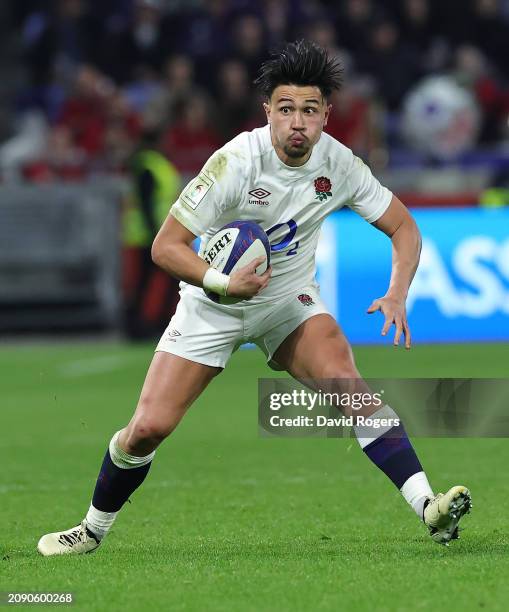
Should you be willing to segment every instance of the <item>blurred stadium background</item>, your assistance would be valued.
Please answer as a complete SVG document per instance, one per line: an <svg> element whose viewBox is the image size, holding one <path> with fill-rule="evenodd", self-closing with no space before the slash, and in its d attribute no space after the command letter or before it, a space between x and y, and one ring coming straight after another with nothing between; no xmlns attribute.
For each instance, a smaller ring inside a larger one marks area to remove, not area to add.
<svg viewBox="0 0 509 612"><path fill-rule="evenodd" d="M241 131L265 124L260 99L251 84L259 65L280 42L306 36L327 47L345 66L345 88L332 97L333 113L326 130L368 162L379 179L415 210L425 237L423 259L410 302L410 315L418 341L505 340L509 339L509 256L507 204L509 197L509 2L498 0L384 0L346 0L342 2L291 0L114 0L31 0L1 3L0 168L0 328L1 332L101 330L132 338L155 338L176 304L176 285L150 268L148 245L171 201L215 149ZM383 241L364 257L348 251L363 239L376 240L359 224L338 215L323 231L320 278L330 307L338 313L353 342L375 342L379 336L357 319L375 292L382 293L388 270L387 246Z"/></svg>
<svg viewBox="0 0 509 612"><path fill-rule="evenodd" d="M345 88L332 98L333 112L327 130L370 164L374 174L412 208L424 236L423 256L407 305L415 344L410 354L379 345L381 321L364 314L371 300L385 291L390 271L390 241L352 213L341 210L324 224L317 261L322 293L352 342L360 370L368 377L507 377L509 345L509 0L208 0L28 0L0 2L0 354L2 453L13 460L0 485L4 540L1 547L2 589L75 591L86 609L136 609L149 604L156 609L224 609L225 600L235 609L414 609L441 609L450 596L464 609L503 609L507 596L507 526L503 512L486 502L495 489L500 500L509 492L502 464L507 453L505 440L415 440L438 489L465 479L475 492L478 517L454 552L423 546L424 532L416 533L415 519L379 473L368 468L349 441L259 440L256 423L256 376L271 376L259 351L242 351L199 401L155 462L147 487L119 520L106 550L85 559L36 560L35 544L40 534L81 520L108 436L130 417L157 336L177 304L176 284L150 266L150 240L173 198L216 148L239 132L264 124L261 101L250 85L260 62L282 41L308 36L342 58L345 68Z"/></svg>

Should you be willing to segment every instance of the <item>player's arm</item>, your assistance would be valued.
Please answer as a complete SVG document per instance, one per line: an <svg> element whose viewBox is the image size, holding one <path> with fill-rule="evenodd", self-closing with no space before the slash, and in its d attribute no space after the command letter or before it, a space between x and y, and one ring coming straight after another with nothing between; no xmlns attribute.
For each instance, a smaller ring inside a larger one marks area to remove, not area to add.
<svg viewBox="0 0 509 612"><path fill-rule="evenodd" d="M396 196L392 196L389 208L372 224L390 237L392 242L392 269L389 287L384 297L374 300L367 312L372 313L379 310L385 315L385 322L381 333L385 336L393 323L397 329L394 338L394 344L398 345L402 332L405 338L405 347L410 349L411 341L411 336L406 313L406 300L409 288L418 266L421 249L421 236L418 228L412 216L404 205Z"/></svg>
<svg viewBox="0 0 509 612"><path fill-rule="evenodd" d="M225 295L248 298L253 297L267 285L270 277L270 268L260 277L255 272L256 267L264 261L263 257L257 259L250 264L228 276L214 270L202 259L195 252L191 246L196 236L172 215L168 214L152 245L152 258L155 263L170 275L191 284Z"/></svg>

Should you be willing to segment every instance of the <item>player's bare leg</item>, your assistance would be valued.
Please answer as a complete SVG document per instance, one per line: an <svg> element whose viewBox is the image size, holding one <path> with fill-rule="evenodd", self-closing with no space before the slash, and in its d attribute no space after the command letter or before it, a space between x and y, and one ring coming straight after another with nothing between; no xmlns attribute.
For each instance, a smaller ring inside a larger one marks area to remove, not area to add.
<svg viewBox="0 0 509 612"><path fill-rule="evenodd" d="M458 521L471 507L471 498L468 489L462 486L452 488L444 495L434 495L415 452L402 426L381 428L375 432L371 429L369 438L359 427L354 429L361 447L370 460L382 470L398 488L417 514L428 525L433 540L444 545L458 537ZM294 377L312 385L312 381L330 379L336 387L336 391L343 392L346 384L350 392L369 392L369 388L357 370L350 345L340 328L330 315L320 314L308 319L286 338L274 354L273 359ZM378 409L368 405L361 414L374 417L397 418L396 414L388 405Z"/></svg>
<svg viewBox="0 0 509 612"><path fill-rule="evenodd" d="M327 314L318 314L308 319L286 338L274 354L273 359L296 379L306 382L309 386L325 390L323 386L328 386L327 391L370 393L370 389L359 373L355 364L352 350L344 334L333 318ZM379 406L373 406L368 403L357 413L368 417L375 412ZM341 407L345 414L350 415L352 411L347 407Z"/></svg>
<svg viewBox="0 0 509 612"><path fill-rule="evenodd" d="M166 352L159 351L155 353L144 383L136 410L129 424L120 433L118 443L124 452L137 456L144 456L154 451L157 447L176 427L190 406L201 394L213 378L221 372L221 368L213 367L197 363Z"/></svg>
<svg viewBox="0 0 509 612"><path fill-rule="evenodd" d="M190 406L221 369L196 363L165 352L157 352L154 356L145 380L136 411L128 425L113 436L103 461L96 485L91 505L85 519L78 525L66 531L48 534L39 539L38 550L44 555L92 552L96 548L112 526L118 512L131 495L142 483L148 472L157 447L176 427Z"/></svg>

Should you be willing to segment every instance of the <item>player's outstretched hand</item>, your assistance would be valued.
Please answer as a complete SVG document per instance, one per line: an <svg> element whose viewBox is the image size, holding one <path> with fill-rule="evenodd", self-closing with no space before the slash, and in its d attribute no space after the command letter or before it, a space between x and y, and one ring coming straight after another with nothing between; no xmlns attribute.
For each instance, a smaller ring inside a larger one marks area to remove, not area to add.
<svg viewBox="0 0 509 612"><path fill-rule="evenodd" d="M240 297L248 299L256 295L267 286L273 269L269 266L267 270L261 275L256 274L255 269L267 259L262 256L257 258L250 263L231 274L227 292L228 295L234 297Z"/></svg>
<svg viewBox="0 0 509 612"><path fill-rule="evenodd" d="M411 338L410 329L407 321L405 301L401 301L387 296L381 298L375 299L367 310L368 315L381 310L386 319L381 332L381 335L385 336L393 323L396 328L394 339L394 345L398 346L403 332L405 340L405 348L410 349L411 345Z"/></svg>

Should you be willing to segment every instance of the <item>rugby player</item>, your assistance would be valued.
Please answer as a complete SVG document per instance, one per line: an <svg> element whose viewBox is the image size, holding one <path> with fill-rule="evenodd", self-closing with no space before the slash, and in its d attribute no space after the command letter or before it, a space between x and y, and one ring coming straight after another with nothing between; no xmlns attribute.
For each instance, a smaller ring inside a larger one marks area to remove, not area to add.
<svg viewBox="0 0 509 612"><path fill-rule="evenodd" d="M68 530L44 535L37 545L43 555L89 552L99 547L123 505L145 479L159 444L174 430L192 403L224 368L233 351L245 341L255 342L265 353L270 364L300 380L356 380L360 390L368 390L357 369L348 340L322 303L314 277L315 255L321 224L327 215L347 205L392 240L392 273L386 294L373 301L367 312L381 311L385 318L382 335L395 325L394 344L412 345L405 305L407 293L418 264L421 245L420 232L404 204L373 177L367 166L348 149L324 132L331 108L327 101L330 93L341 85L341 66L315 43L300 41L291 43L261 66L257 84L265 96L266 126L239 135L215 153L177 199L152 245L153 260L164 270L182 281L179 305L156 349L135 412L128 425L113 435L103 461L88 512L80 524ZM368 437L356 431L360 446L371 461L395 484L437 542L444 544L458 537L458 521L471 507L470 493L465 486L455 486L445 494L435 495L401 424L395 438L395 427L378 428ZM266 231L271 241L271 265L261 277L254 273L262 258L228 276L210 267L190 246L198 235L204 244L225 224L238 219L256 220ZM245 299L231 306L217 304L206 296L204 290ZM368 412L372 418L397 419L395 412L387 405Z"/></svg>

